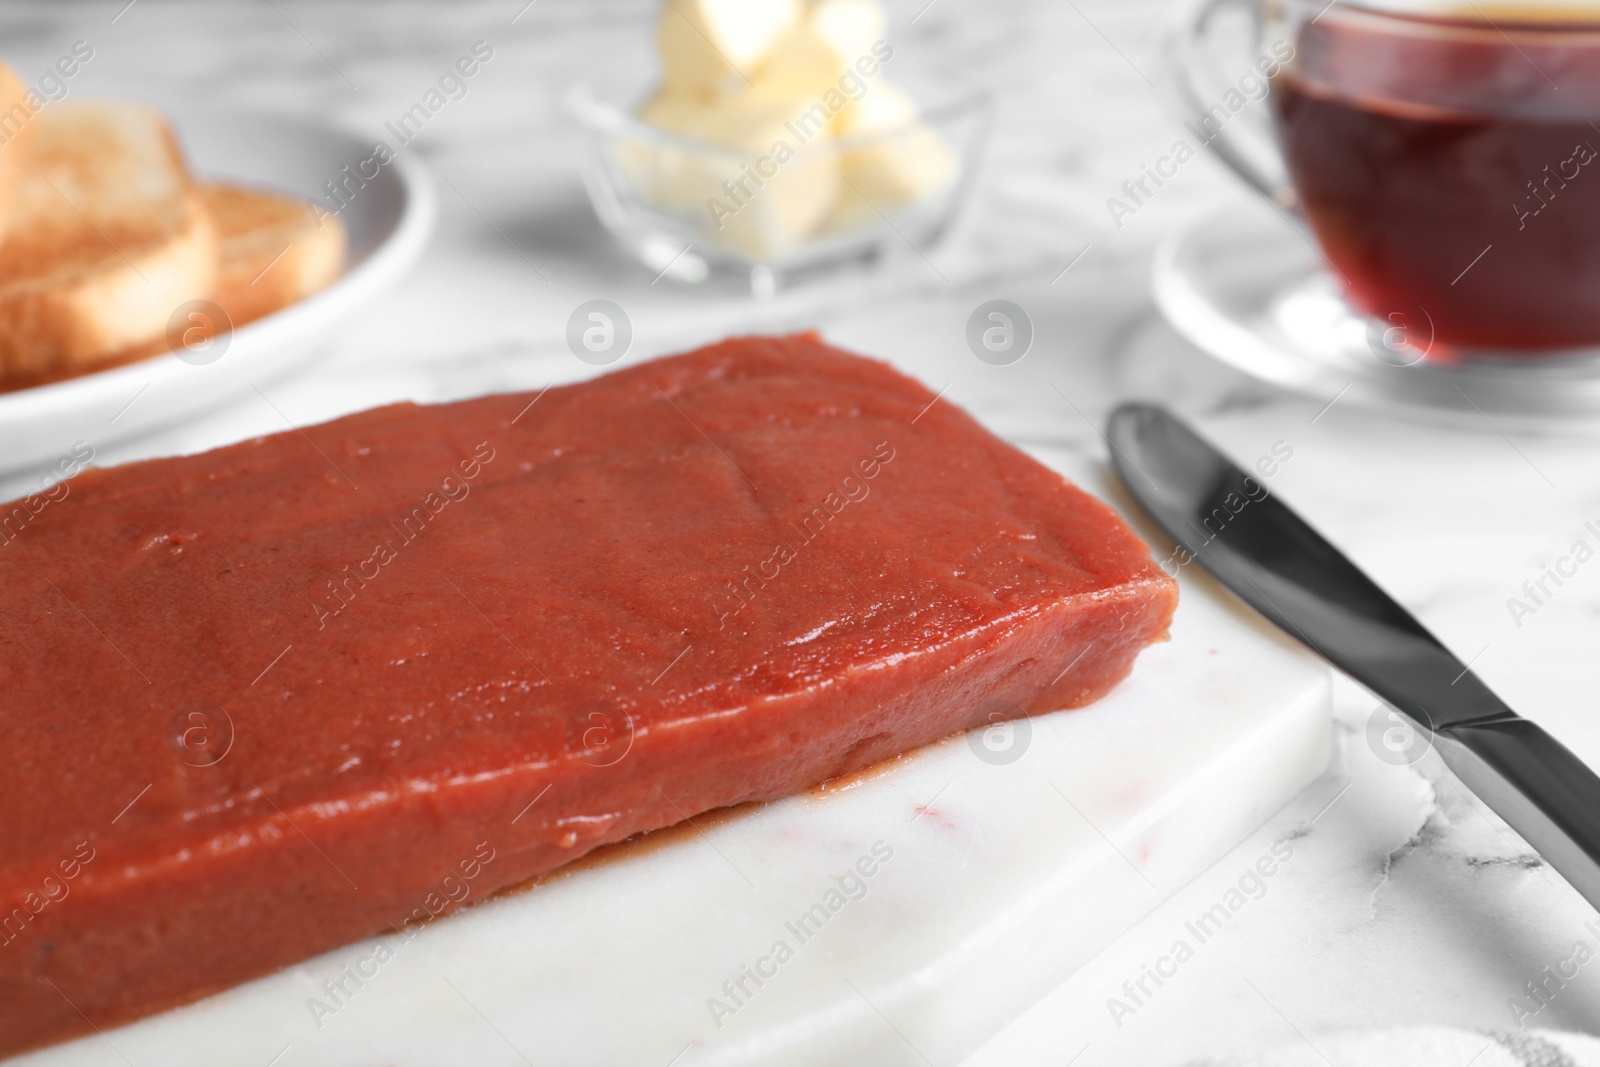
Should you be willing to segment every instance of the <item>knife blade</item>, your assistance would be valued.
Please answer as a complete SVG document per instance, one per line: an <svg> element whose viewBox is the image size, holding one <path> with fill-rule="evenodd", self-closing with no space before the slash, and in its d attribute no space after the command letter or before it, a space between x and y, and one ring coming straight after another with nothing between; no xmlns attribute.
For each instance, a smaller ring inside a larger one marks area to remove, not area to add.
<svg viewBox="0 0 1600 1067"><path fill-rule="evenodd" d="M1106 431L1113 469L1129 493L1178 547L1180 564L1190 557L1247 604L1403 714L1428 735L1448 767L1596 907L1600 907L1600 777L1540 727L1518 715L1412 615L1268 489L1264 481L1240 469L1174 415L1158 405L1127 402L1112 412Z"/></svg>

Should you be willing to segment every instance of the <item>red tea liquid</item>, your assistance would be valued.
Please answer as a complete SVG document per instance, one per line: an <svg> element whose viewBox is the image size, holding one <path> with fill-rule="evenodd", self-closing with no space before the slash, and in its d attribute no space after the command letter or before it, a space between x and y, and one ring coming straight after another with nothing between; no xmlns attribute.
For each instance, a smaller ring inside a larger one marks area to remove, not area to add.
<svg viewBox="0 0 1600 1067"><path fill-rule="evenodd" d="M1280 140L1304 213L1331 264L1344 276L1349 299L1366 314L1403 321L1414 345L1433 341L1435 355L1462 348L1537 350L1600 344L1600 32L1494 30L1359 15L1321 20L1301 28L1294 65L1273 79L1271 98Z"/></svg>

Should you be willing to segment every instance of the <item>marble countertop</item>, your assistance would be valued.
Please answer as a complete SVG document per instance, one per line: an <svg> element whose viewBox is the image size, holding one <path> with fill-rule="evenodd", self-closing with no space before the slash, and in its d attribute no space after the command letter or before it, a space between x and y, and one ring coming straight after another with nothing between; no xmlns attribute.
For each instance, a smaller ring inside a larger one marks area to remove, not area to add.
<svg viewBox="0 0 1600 1067"><path fill-rule="evenodd" d="M506 0L453 4L218 3L113 0L64 6L10 4L0 15L7 57L29 80L79 39L95 49L69 91L313 112L375 136L478 39L493 44L493 62L411 145L439 180L439 227L417 270L347 325L306 372L273 386L274 402L301 424L396 398L434 400L574 379L593 372L565 349L565 321L580 302L604 297L626 308L636 330L629 362L743 331L818 327L832 340L916 371L962 357L967 316L985 299L1008 298L1028 310L1037 332L1029 362L1044 365L1072 403L1008 388L1004 368L972 368L946 394L985 420L1025 419L1022 447L1101 454L1097 424L1115 400L1140 395L1172 403L1236 456L1249 461L1283 441L1294 449L1273 487L1361 562L1514 705L1600 767L1600 722L1593 707L1600 600L1596 575L1581 570L1532 616L1515 620L1506 602L1600 519L1600 438L1500 434L1487 425L1435 426L1284 395L1218 365L1166 327L1149 298L1148 274L1154 245L1186 222L1246 196L1214 160L1201 156L1118 228L1105 202L1182 133L1162 91L1160 35L1171 9L1159 0L897 1L891 31L903 54L960 66L995 94L997 123L969 210L939 249L896 258L875 275L819 283L759 304L731 288L685 289L630 262L594 220L575 171L578 138L559 102L571 82L649 64L647 0ZM968 1060L968 1065L1169 1064L1309 1039L1326 1030L1413 1022L1514 1029L1508 999L1525 999L1525 984L1594 937L1594 911L1429 756L1407 767L1378 760L1366 738L1375 700L1340 682L1334 764L1323 779ZM1130 1014L1114 1019L1107 1002L1274 841L1294 834L1295 859L1201 956ZM196 423L103 451L102 462L191 450L282 428L277 413L253 395ZM1528 1024L1600 1032L1600 967L1568 982Z"/></svg>

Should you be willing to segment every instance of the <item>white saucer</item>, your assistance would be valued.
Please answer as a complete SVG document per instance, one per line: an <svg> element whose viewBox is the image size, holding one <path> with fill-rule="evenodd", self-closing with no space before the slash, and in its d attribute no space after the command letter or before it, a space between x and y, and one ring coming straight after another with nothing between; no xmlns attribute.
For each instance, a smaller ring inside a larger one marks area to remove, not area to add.
<svg viewBox="0 0 1600 1067"><path fill-rule="evenodd" d="M315 354L330 337L332 323L394 282L416 258L428 240L437 206L432 186L419 161L404 153L379 169L339 212L350 239L345 275L325 291L233 331L226 350L212 363L193 365L168 354L42 386L0 394L0 471L44 470L70 454L80 440L96 448L157 428L251 388L251 383L278 375ZM302 117L195 110L170 116L193 169L201 177L227 179L327 201L324 183L373 155L371 141Z"/></svg>
<svg viewBox="0 0 1600 1067"><path fill-rule="evenodd" d="M1170 322L1190 341L1220 360L1255 377L1312 397L1357 405L1414 418L1420 415L1499 429L1600 430L1600 350L1581 350L1534 358L1484 355L1454 365L1421 357L1429 339L1413 336L1411 347L1396 345L1397 335L1348 308L1309 237L1264 203L1250 200L1220 211L1163 243L1156 256L1153 281L1156 302Z"/></svg>

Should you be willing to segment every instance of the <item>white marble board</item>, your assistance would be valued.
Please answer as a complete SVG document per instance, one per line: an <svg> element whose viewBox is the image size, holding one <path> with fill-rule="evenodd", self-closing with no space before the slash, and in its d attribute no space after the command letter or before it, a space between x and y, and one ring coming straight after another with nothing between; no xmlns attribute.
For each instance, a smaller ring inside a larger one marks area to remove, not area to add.
<svg viewBox="0 0 1600 1067"><path fill-rule="evenodd" d="M525 891L503 895L429 925L407 942L395 937L355 944L182 1009L23 1057L17 1067L158 1063L171 1067L432 1064L688 1067L862 1063L883 1067L954 1064L1241 840L1323 771L1330 751L1329 672L1256 619L1200 574L1186 573L1172 640L1146 650L1129 681L1091 708L1036 717L1014 732L960 736L909 754L848 784L706 820ZM767 972L759 986L742 969Z"/></svg>

